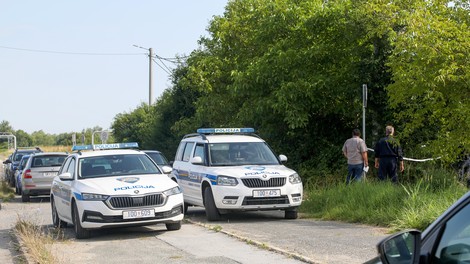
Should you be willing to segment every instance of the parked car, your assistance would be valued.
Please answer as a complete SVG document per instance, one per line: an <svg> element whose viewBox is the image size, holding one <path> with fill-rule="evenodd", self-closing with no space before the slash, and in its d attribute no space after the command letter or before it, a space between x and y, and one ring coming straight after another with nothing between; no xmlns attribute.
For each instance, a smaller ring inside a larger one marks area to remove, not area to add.
<svg viewBox="0 0 470 264"><path fill-rule="evenodd" d="M26 165L30 155L23 155L21 159L18 168L15 173L15 193L20 195L21 193L21 179L23 170Z"/></svg>
<svg viewBox="0 0 470 264"><path fill-rule="evenodd" d="M470 190L450 207L421 233L419 230L407 230L397 233L386 238L378 244L377 248L379 256L367 262L367 264L384 263L398 263L402 264L411 263L443 263L447 264L470 263Z"/></svg>
<svg viewBox="0 0 470 264"><path fill-rule="evenodd" d="M57 174L63 162L68 155L66 152L43 152L41 153L32 153L24 168L21 177L21 192L22 202L29 202L31 196L46 195L50 194L52 180Z"/></svg>
<svg viewBox="0 0 470 264"><path fill-rule="evenodd" d="M137 143L116 143L96 145L74 146L73 151L79 151L69 155L59 171L59 175L54 178L50 196L53 224L57 227L64 227L68 224L73 224L76 238L80 239L89 237L91 230L100 228L130 226L140 226L164 223L168 231L180 229L183 218L183 195L178 185L173 181L142 151L117 148L134 148L138 147ZM82 151L89 149L102 149L99 151Z"/></svg>
<svg viewBox="0 0 470 264"><path fill-rule="evenodd" d="M10 187L15 187L16 185L15 171L17 170L20 161L23 155L24 155L41 152L43 151L38 147L34 147L36 148L18 148L12 153L11 158L7 159L3 164L7 164L6 173L6 179L9 184Z"/></svg>
<svg viewBox="0 0 470 264"><path fill-rule="evenodd" d="M164 167L168 167L171 172L171 166L166 157L160 151L154 150L143 150L158 166L162 168Z"/></svg>
<svg viewBox="0 0 470 264"><path fill-rule="evenodd" d="M185 211L189 205L204 206L208 221L220 220L222 214L230 211L269 210L284 210L286 219L296 219L298 215L298 208L301 204L303 193L303 185L300 177L295 171L284 166L283 162L287 162L287 157L283 155L276 156L266 142L254 133L254 128L209 128L205 129L198 129L196 134L191 134L184 136L179 145L170 177L176 180L183 191L185 202Z"/></svg>

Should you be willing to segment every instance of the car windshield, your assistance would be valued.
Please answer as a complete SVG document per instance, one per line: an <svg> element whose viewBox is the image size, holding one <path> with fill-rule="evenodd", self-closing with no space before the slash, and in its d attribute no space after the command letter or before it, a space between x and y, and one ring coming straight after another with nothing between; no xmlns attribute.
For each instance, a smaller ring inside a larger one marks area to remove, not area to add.
<svg viewBox="0 0 470 264"><path fill-rule="evenodd" d="M147 152L146 154L150 156L158 165L168 165L169 163L166 159L161 153L155 152Z"/></svg>
<svg viewBox="0 0 470 264"><path fill-rule="evenodd" d="M244 143L236 142L231 143L209 143L209 153L211 166L226 166L249 165L278 165L279 163L277 158L265 142L248 142Z"/></svg>
<svg viewBox="0 0 470 264"><path fill-rule="evenodd" d="M51 155L37 156L33 158L31 165L31 167L57 167L61 166L67 155L63 154L65 155Z"/></svg>
<svg viewBox="0 0 470 264"><path fill-rule="evenodd" d="M79 178L91 178L124 175L149 174L161 174L160 170L156 166L147 155L141 154L135 155L124 154L120 155L112 155L92 157L81 158L79 162Z"/></svg>

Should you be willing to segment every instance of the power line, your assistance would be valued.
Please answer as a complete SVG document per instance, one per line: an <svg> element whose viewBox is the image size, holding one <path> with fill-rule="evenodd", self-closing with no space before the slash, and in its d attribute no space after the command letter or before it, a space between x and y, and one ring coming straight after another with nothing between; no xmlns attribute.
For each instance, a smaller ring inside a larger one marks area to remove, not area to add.
<svg viewBox="0 0 470 264"><path fill-rule="evenodd" d="M172 71L169 69L168 70L166 69L162 66L154 59L151 60L164 71L169 75L170 75L172 74L168 71Z"/></svg>
<svg viewBox="0 0 470 264"><path fill-rule="evenodd" d="M164 62L164 61L157 56L157 60L158 58L159 60L165 68L169 71L171 71L171 70Z"/></svg>
<svg viewBox="0 0 470 264"><path fill-rule="evenodd" d="M67 52L57 51L45 50L29 49L10 47L4 46L0 46L0 48L7 49L15 50L32 52L45 53L61 54L68 55L82 55L103 56L118 56L141 55L144 53L96 53L76 52Z"/></svg>

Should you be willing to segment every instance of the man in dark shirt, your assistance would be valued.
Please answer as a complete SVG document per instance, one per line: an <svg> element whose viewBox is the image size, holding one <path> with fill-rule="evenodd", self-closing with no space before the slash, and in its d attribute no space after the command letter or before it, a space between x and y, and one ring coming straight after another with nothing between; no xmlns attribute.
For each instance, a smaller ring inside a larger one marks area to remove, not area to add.
<svg viewBox="0 0 470 264"><path fill-rule="evenodd" d="M404 170L403 153L401 148L397 140L393 136L394 132L394 128L391 126L386 126L386 137L382 138L376 143L374 151L375 153L375 166L378 170L378 174L379 180L385 180L390 177L393 183L398 183L397 168L398 162L400 165L400 171L403 172Z"/></svg>

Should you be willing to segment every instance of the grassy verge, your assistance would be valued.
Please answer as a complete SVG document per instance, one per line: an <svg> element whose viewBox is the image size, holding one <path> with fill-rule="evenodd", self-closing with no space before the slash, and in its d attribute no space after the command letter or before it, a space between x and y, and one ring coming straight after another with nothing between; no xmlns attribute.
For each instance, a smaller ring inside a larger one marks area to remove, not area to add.
<svg viewBox="0 0 470 264"><path fill-rule="evenodd" d="M464 186L456 182L447 184L437 188L434 182L426 181L422 179L415 183L401 185L372 181L354 184L347 186L341 182L326 188L311 187L306 190L306 199L300 210L308 217L326 220L338 220L347 222L358 223L388 227L394 231L399 229L412 228L423 230L453 203L468 191Z"/></svg>
<svg viewBox="0 0 470 264"><path fill-rule="evenodd" d="M1 180L0 183L0 199L6 202L14 198L15 197L14 190L8 186L8 185L5 181Z"/></svg>
<svg viewBox="0 0 470 264"><path fill-rule="evenodd" d="M59 238L64 235L60 232L52 233L48 233L40 226L31 221L19 218L15 226L14 231L21 242L23 246L27 252L23 252L28 256L29 262L33 263L50 264L59 263L59 261L51 252L51 248L53 243Z"/></svg>

